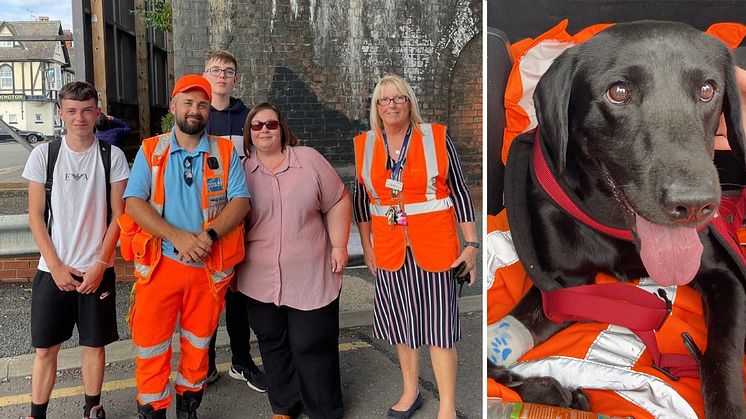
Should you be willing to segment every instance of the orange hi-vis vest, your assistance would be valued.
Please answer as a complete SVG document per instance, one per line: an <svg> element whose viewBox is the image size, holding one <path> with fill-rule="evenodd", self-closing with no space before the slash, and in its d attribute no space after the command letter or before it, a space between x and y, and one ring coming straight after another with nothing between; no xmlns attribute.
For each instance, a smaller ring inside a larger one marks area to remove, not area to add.
<svg viewBox="0 0 746 419"><path fill-rule="evenodd" d="M383 270L395 271L401 268L404 262L407 244L411 247L417 265L427 271L437 272L449 270L454 260L458 257L459 247L454 209L447 184L448 162L446 143L446 127L438 124L421 124L412 131L401 179L404 187L395 199L386 184L391 175L391 170L387 168L388 155L380 132L369 131L354 137L357 179L364 185L370 201L371 228L373 236L376 265ZM402 204L408 225L389 225L386 215L389 208Z"/></svg>
<svg viewBox="0 0 746 419"><path fill-rule="evenodd" d="M701 384L699 378L683 377L675 381L654 367L650 354L637 336L626 328L597 322L578 323L572 325L527 352L510 369L524 376L552 376L567 388L581 388L589 395L592 411L612 416L643 418L695 418L704 416L704 405L700 390ZM506 163L510 145L515 138L536 128L537 124L533 101L533 92L542 74L563 51L590 38L611 25L601 24L589 27L574 35L566 33L567 19L535 39L527 39L513 44L510 49L515 60L505 91L506 127L503 134L502 161ZM487 218L487 236L485 240L485 257L487 264L487 325L493 325L507 315L532 286L532 282L518 258L508 224L505 210L499 214ZM707 342L707 329L700 295L689 287L657 287L645 278L629 284L651 292L664 288L672 303L672 312L656 335L660 352L688 354L681 337L681 332L688 332L703 351ZM705 32L720 39L730 48L736 48L746 35L746 26L735 23L717 23ZM507 401L520 401L518 394L490 379L487 385L487 397L497 397ZM614 278L599 273L595 283L617 282Z"/></svg>
<svg viewBox="0 0 746 419"><path fill-rule="evenodd" d="M509 369L523 376L552 376L567 388L581 388L588 394L593 411L613 416L643 418L691 418L704 417L704 406L700 391L701 384L699 378L685 377L674 380L654 367L650 354L640 339L627 328L596 322L580 322L572 325L527 352ZM507 223L506 212L495 215L494 230L487 235L485 242L485 258L487 262L487 325L497 323L512 309L532 285L531 281L518 258ZM662 287L645 278L636 283L628 283L652 293L663 287L672 303L672 311L656 335L661 352L688 354L681 337L682 332L688 332L703 351L707 343L707 329L700 295L688 286ZM487 389L488 397L499 397L506 401L519 401L519 396L511 390L489 379ZM599 273L595 283L617 282L614 278Z"/></svg>
<svg viewBox="0 0 746 419"><path fill-rule="evenodd" d="M515 43L510 47L511 55L515 60L508 79L504 95L506 126L503 133L502 162L507 164L507 158L510 145L517 136L535 129L538 123L536 117L533 99L533 93L540 78L556 57L569 48L585 41L614 24L597 24L586 28L574 35L570 35L565 31L569 20L565 19L553 28L535 38L528 38ZM746 36L746 26L738 23L717 23L710 26L705 32L723 41L730 48L736 48Z"/></svg>
<svg viewBox="0 0 746 419"><path fill-rule="evenodd" d="M204 153L202 192L202 204L203 228L207 228L228 202L227 195L228 178L230 163L234 147L231 141L219 137L207 136L211 153ZM135 273L138 283L147 284L161 257L162 240L142 228L126 213L117 219L121 229L121 241L122 257L126 260L134 260ZM244 231L242 222L232 230L218 239L212 246L210 254L204 261L204 266L211 279L210 283L213 294L217 295L217 289L227 285L234 272L234 266L244 259ZM145 139L142 144L143 151L151 171L151 193L149 202L159 215L163 214L165 199L164 175L169 156L170 142L170 133ZM213 156L218 165L211 169L207 160ZM207 182L219 177L222 182Z"/></svg>

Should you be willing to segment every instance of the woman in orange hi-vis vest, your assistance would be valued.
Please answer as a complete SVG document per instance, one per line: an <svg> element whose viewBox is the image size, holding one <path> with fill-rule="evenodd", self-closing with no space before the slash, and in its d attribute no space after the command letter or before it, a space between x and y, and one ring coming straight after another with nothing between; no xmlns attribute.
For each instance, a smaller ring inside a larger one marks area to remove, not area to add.
<svg viewBox="0 0 746 419"><path fill-rule="evenodd" d="M439 418L455 418L455 389L457 356L453 345L460 338L456 284L449 271L463 262L473 281L475 273L475 258L479 247L474 222L474 210L453 145L444 126L423 123L415 95L410 85L398 75L387 75L377 83L373 93L370 114L371 130L355 137L356 175L354 214L358 224L366 265L377 278L374 312L374 336L396 346L402 372L403 388L401 397L388 411L388 417L409 418L423 403L417 386L419 373L419 346L428 344L440 396ZM463 249L459 249L459 241L456 229L458 223L465 240Z"/></svg>

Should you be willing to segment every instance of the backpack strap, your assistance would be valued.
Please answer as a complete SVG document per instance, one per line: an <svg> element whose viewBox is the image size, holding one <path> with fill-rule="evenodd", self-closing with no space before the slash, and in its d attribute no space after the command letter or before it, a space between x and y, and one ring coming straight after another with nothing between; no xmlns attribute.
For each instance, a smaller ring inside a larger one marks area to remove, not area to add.
<svg viewBox="0 0 746 419"><path fill-rule="evenodd" d="M53 217L51 206L51 195L53 183L53 178L54 170L61 146L61 140L56 140L49 143L46 170L45 195L45 204L44 217L47 227L47 231L51 238L51 229ZM99 141L99 145L101 153L102 161L105 173L106 196L107 216L107 227L110 223L112 218L112 212L110 199L111 193L110 177L111 163L111 147L109 144Z"/></svg>
<svg viewBox="0 0 746 419"><path fill-rule="evenodd" d="M51 238L51 229L53 217L51 206L51 194L52 190L54 169L55 167L61 145L61 140L56 140L49 143L48 148L48 152L46 168L45 197L44 219L46 223L48 233Z"/></svg>
<svg viewBox="0 0 746 419"><path fill-rule="evenodd" d="M111 192L110 176L111 166L111 145L102 141L99 141L99 145L101 153L102 161L105 173L106 200L107 212L107 227L111 223L112 215L111 200L110 202Z"/></svg>

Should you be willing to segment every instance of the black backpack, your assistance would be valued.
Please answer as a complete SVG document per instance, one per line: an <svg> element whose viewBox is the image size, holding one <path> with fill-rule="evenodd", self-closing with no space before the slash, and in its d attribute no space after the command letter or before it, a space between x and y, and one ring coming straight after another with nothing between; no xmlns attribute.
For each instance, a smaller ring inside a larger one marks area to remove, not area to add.
<svg viewBox="0 0 746 419"><path fill-rule="evenodd" d="M46 175L45 190L46 194L44 216L48 232L51 238L51 231L53 216L51 208L51 197L53 182L53 175L62 140L56 140L49 143L46 170ZM99 141L99 147L101 152L102 160L105 172L106 197L107 211L107 226L110 224L112 215L110 199L111 188L110 183L111 155L111 148L110 144Z"/></svg>

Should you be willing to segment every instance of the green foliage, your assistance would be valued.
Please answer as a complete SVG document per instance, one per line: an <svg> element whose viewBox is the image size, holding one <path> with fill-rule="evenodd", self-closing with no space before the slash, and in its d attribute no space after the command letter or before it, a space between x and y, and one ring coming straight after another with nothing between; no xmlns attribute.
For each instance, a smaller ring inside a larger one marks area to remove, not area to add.
<svg viewBox="0 0 746 419"><path fill-rule="evenodd" d="M174 118L173 113L169 112L161 118L161 133L165 133L170 132L170 131L174 124Z"/></svg>
<svg viewBox="0 0 746 419"><path fill-rule="evenodd" d="M152 10L142 10L130 11L134 14L141 14L147 26L165 32L171 32L173 28L172 9L171 3L167 0L149 0L152 4Z"/></svg>

